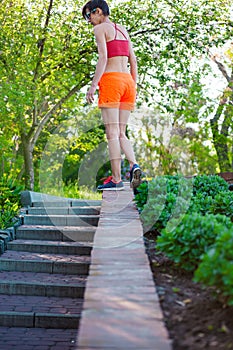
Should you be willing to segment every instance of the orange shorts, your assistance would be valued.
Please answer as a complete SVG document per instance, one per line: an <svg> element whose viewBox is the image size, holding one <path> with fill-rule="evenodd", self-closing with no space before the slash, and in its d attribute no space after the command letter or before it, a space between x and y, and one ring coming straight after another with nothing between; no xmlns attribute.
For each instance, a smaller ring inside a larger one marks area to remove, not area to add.
<svg viewBox="0 0 233 350"><path fill-rule="evenodd" d="M99 86L99 93L98 108L117 108L125 110L133 110L134 108L136 97L136 86L131 74L127 73L117 72L108 72L103 74L98 84Z"/></svg>

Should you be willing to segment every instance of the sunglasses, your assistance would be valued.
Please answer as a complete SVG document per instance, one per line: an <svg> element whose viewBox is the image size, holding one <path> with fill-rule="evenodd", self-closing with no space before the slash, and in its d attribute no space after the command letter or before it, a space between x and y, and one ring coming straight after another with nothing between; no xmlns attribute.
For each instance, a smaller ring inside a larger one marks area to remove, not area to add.
<svg viewBox="0 0 233 350"><path fill-rule="evenodd" d="M95 13L97 9L96 8L94 9L89 12L85 14L85 19L88 21L90 18L92 13Z"/></svg>

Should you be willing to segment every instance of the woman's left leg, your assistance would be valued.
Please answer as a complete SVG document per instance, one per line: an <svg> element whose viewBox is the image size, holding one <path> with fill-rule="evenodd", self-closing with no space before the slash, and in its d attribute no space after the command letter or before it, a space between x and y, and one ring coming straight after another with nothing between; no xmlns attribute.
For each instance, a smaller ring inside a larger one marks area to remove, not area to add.
<svg viewBox="0 0 233 350"><path fill-rule="evenodd" d="M125 154L127 159L128 159L130 166L130 186L133 190L135 194L136 192L136 188L140 185L141 181L141 177L142 173L140 168L136 160L134 151L130 141L127 137L126 134L126 128L130 114L130 111L126 110L120 110L119 116L120 136L120 142L121 148Z"/></svg>

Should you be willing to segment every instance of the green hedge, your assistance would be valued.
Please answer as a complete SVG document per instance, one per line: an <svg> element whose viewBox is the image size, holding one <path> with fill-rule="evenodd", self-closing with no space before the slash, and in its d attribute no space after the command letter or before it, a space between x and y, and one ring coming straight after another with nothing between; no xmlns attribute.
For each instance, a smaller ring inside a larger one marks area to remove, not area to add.
<svg viewBox="0 0 233 350"><path fill-rule="evenodd" d="M197 268L203 253L207 252L210 247L214 244L218 235L226 229L233 229L233 225L227 216L220 215L215 215L211 214L206 216L196 213L192 213L192 215L185 215L181 223L172 231L162 230L161 234L157 239L157 249L163 252L171 260L185 270L189 271L193 271Z"/></svg>
<svg viewBox="0 0 233 350"><path fill-rule="evenodd" d="M141 213L141 218L144 225L145 229L156 229L159 233L156 243L156 247L157 251L161 251L178 266L183 269L194 273L194 280L207 286L215 287L216 293L223 301L229 305L233 306L233 192L229 191L227 182L219 176L209 176L204 175L193 177L192 182L191 195L187 196L190 189L190 183L186 186L184 181L180 178L176 176L169 176L159 177L147 183L143 183L138 189L138 193L135 197L136 204ZM187 209L185 215L183 215L185 209ZM169 224L173 221L173 226Z"/></svg>
<svg viewBox="0 0 233 350"><path fill-rule="evenodd" d="M141 219L143 223L145 230L154 230L161 231L171 219L180 221L185 213L191 213L196 212L206 216L208 213L215 214L220 213L231 217L232 213L232 204L231 200L232 192L228 190L228 185L224 179L218 176L213 176L201 175L197 176L192 179L187 179L178 175L176 176L159 176L152 180L151 181L142 183L138 188L138 192L135 197L136 205L141 214ZM224 197L225 204L221 203L220 199L221 195Z"/></svg>
<svg viewBox="0 0 233 350"><path fill-rule="evenodd" d="M213 286L220 297L221 301L229 305L233 306L233 227L229 228L230 229L225 229L220 233L216 239L215 244L203 255L202 260L194 274L194 280L207 286Z"/></svg>

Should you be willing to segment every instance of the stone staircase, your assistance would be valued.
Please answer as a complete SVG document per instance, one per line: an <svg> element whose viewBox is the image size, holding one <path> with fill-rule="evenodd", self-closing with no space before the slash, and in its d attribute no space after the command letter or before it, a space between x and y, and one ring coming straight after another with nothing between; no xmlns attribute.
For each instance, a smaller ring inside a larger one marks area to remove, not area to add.
<svg viewBox="0 0 233 350"><path fill-rule="evenodd" d="M26 205L21 211L21 224L16 231L16 239L7 243L7 250L0 257L0 334L4 334L9 327L12 331L12 327L50 329L73 329L77 330L82 308L85 285L89 270L93 238L98 224L101 201L85 200L60 199L53 197L48 199L42 198L32 200L31 195L30 206ZM0 340L1 350L5 349L3 345ZM10 349L14 349L13 344Z"/></svg>

